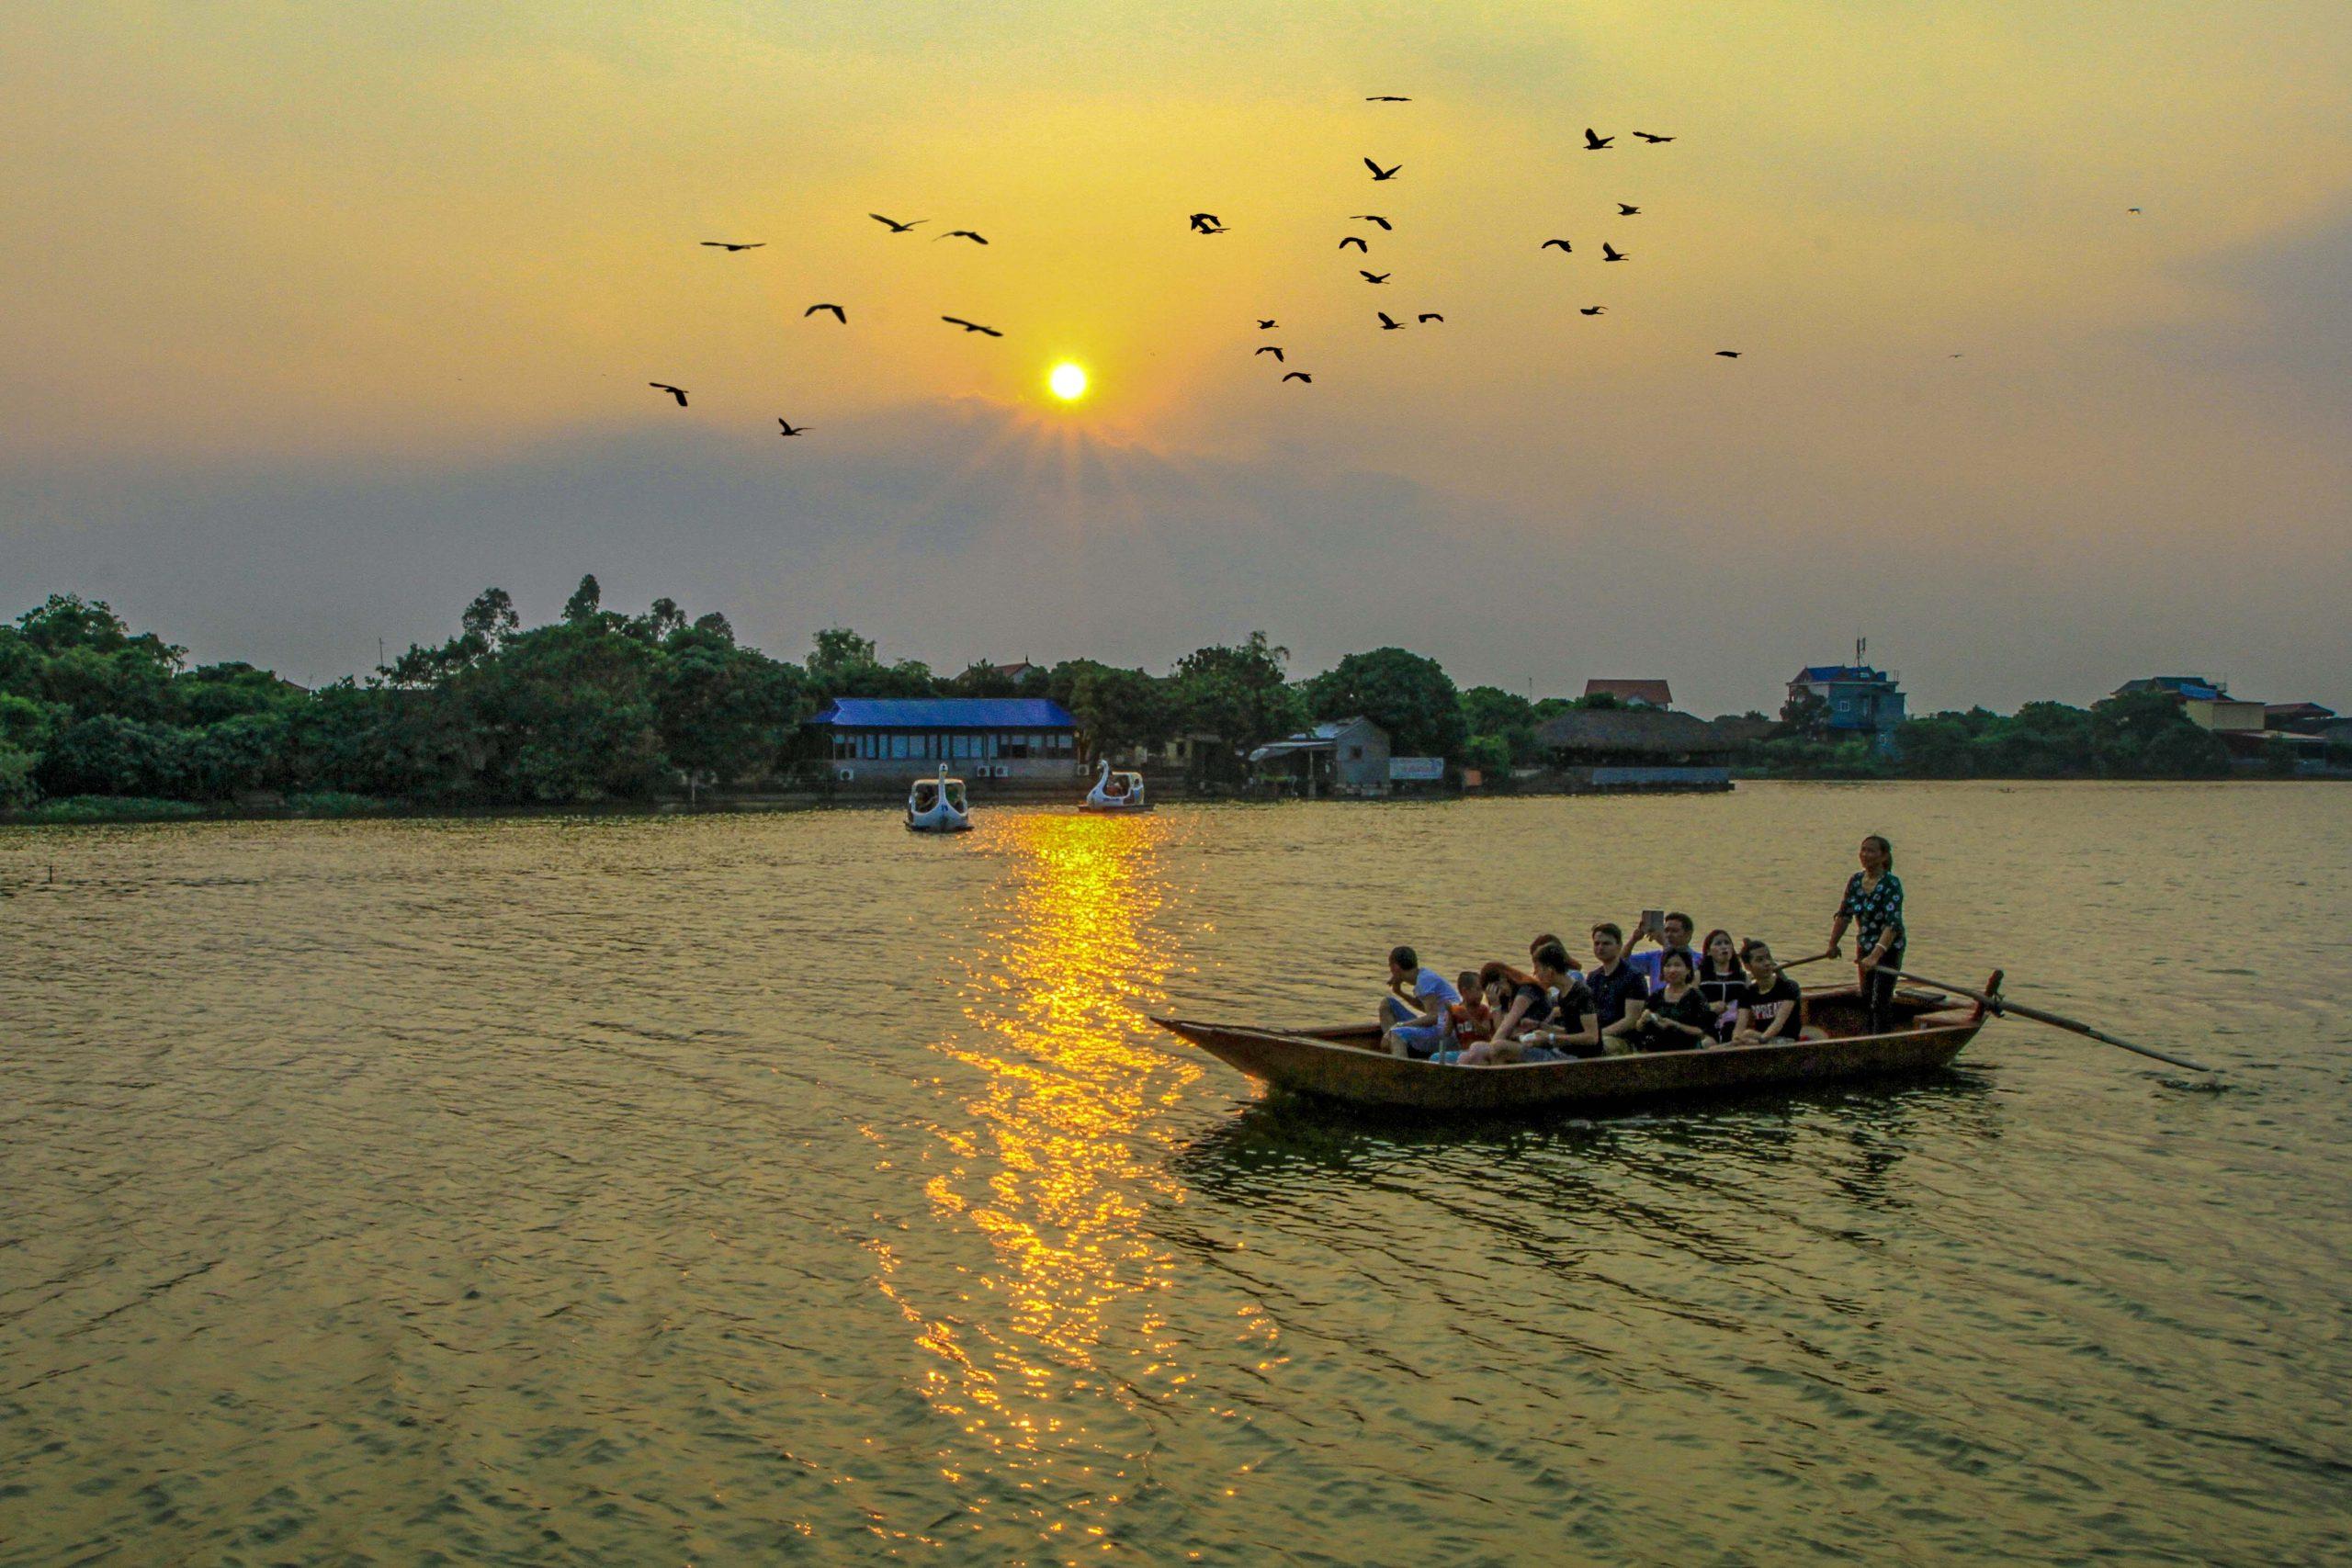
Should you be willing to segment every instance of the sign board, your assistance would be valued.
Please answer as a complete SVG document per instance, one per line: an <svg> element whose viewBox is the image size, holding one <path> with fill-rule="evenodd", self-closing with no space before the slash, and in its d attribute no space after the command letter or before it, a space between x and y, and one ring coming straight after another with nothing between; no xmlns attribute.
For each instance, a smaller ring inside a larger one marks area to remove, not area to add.
<svg viewBox="0 0 2352 1568"><path fill-rule="evenodd" d="M1436 757L1404 757L1393 756L1389 759L1388 776L1391 782L1441 782L1444 775L1444 759Z"/></svg>

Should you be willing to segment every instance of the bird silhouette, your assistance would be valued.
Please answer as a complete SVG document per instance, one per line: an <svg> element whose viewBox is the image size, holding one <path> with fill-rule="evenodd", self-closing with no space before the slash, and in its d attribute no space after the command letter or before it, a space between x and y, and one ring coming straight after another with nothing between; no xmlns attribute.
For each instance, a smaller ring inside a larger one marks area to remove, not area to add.
<svg viewBox="0 0 2352 1568"><path fill-rule="evenodd" d="M1272 319L1259 319L1258 323L1259 329L1262 331L1278 330L1278 322Z"/></svg>
<svg viewBox="0 0 2352 1568"><path fill-rule="evenodd" d="M1421 323L1435 322L1443 323L1444 318L1442 314L1434 312L1423 312L1417 315L1417 321Z"/></svg>
<svg viewBox="0 0 2352 1568"><path fill-rule="evenodd" d="M1354 220L1369 221L1377 225L1384 231L1390 231L1393 227L1389 220L1381 215L1364 214L1351 216Z"/></svg>
<svg viewBox="0 0 2352 1568"><path fill-rule="evenodd" d="M1216 232L1222 229L1221 220L1212 213L1197 212L1191 215L1187 222L1193 230L1204 232Z"/></svg>
<svg viewBox="0 0 2352 1568"><path fill-rule="evenodd" d="M1555 238L1547 240L1539 245L1539 249L1556 247L1566 253L1572 253L1572 243L1565 238Z"/></svg>
<svg viewBox="0 0 2352 1568"><path fill-rule="evenodd" d="M1604 150L1610 147L1616 139L1613 135L1610 137L1599 137L1591 127L1585 130L1586 150Z"/></svg>
<svg viewBox="0 0 2352 1568"><path fill-rule="evenodd" d="M1619 202L1618 207L1620 216L1626 216L1638 215L1642 209L1638 207Z"/></svg>
<svg viewBox="0 0 2352 1568"><path fill-rule="evenodd" d="M663 383L649 383L649 387L664 391L673 397L678 406L684 408L688 406L688 395L684 389Z"/></svg>
<svg viewBox="0 0 2352 1568"><path fill-rule="evenodd" d="M755 248L763 248L765 242L753 243L707 242L698 243L704 247L722 249L730 253L739 252Z"/></svg>
<svg viewBox="0 0 2352 1568"><path fill-rule="evenodd" d="M1579 313L1586 316L1597 316L1605 313L1606 306L1593 306L1591 307L1579 308Z"/></svg>
<svg viewBox="0 0 2352 1568"><path fill-rule="evenodd" d="M901 233L909 231L915 226L928 221L928 220L919 220L902 223L877 213L869 213L869 217L885 225L894 233Z"/></svg>
<svg viewBox="0 0 2352 1568"><path fill-rule="evenodd" d="M1408 102L1413 100L1407 96L1391 95L1368 96L1364 101L1373 102Z"/></svg>
<svg viewBox="0 0 2352 1568"><path fill-rule="evenodd" d="M1383 331L1399 330L1405 324L1395 320L1383 311L1375 311Z"/></svg>
<svg viewBox="0 0 2352 1568"><path fill-rule="evenodd" d="M940 319L944 322L959 326L968 333L978 333L995 337L1000 337L1003 335L1001 331L953 316L944 316Z"/></svg>
<svg viewBox="0 0 2352 1568"><path fill-rule="evenodd" d="M1360 251L1368 254L1368 243L1360 236L1351 235L1342 239L1338 248L1346 248L1351 245Z"/></svg>
<svg viewBox="0 0 2352 1568"><path fill-rule="evenodd" d="M1280 364L1283 361L1284 355L1283 349L1276 345L1262 345L1256 350L1255 354L1261 355L1268 354L1272 354Z"/></svg>
<svg viewBox="0 0 2352 1568"><path fill-rule="evenodd" d="M965 229L947 231L936 237L934 243L949 238L963 237L981 245L986 245L989 243L978 232Z"/></svg>
<svg viewBox="0 0 2352 1568"><path fill-rule="evenodd" d="M1360 276L1369 283L1375 284L1385 284L1392 275L1388 273L1375 274L1360 268Z"/></svg>
<svg viewBox="0 0 2352 1568"><path fill-rule="evenodd" d="M1655 144L1669 142L1677 139L1672 136L1663 136L1636 130L1632 133L1645 142Z"/></svg>
<svg viewBox="0 0 2352 1568"><path fill-rule="evenodd" d="M803 426L796 427L780 416L777 422L780 427L780 435L787 437L802 434L810 427Z"/></svg>
<svg viewBox="0 0 2352 1568"><path fill-rule="evenodd" d="M1627 259L1627 254L1616 251L1610 243L1604 241L1603 253L1604 262L1614 262Z"/></svg>
<svg viewBox="0 0 2352 1568"><path fill-rule="evenodd" d="M1283 381L1296 380L1305 383L1312 384L1312 376L1304 372L1289 372L1280 378Z"/></svg>
<svg viewBox="0 0 2352 1568"><path fill-rule="evenodd" d="M842 324L846 324L845 310L840 305L831 303L819 303L810 305L804 312L804 319L821 311L831 311Z"/></svg>
<svg viewBox="0 0 2352 1568"><path fill-rule="evenodd" d="M1371 158L1367 157L1363 160L1372 172L1373 177L1375 181L1386 181L1393 178L1401 169L1401 164L1392 166L1385 170Z"/></svg>
<svg viewBox="0 0 2352 1568"><path fill-rule="evenodd" d="M2140 207L2134 207L2127 208L2127 212L2131 214L2142 214L2143 210Z"/></svg>
<svg viewBox="0 0 2352 1568"><path fill-rule="evenodd" d="M1736 359L1742 356L1740 351L1714 351L1716 356Z"/></svg>

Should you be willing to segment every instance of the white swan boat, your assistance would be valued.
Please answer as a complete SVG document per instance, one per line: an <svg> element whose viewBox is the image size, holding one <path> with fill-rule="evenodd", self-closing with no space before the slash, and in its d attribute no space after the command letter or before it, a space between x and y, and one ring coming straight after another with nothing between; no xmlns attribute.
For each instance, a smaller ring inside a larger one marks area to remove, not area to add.
<svg viewBox="0 0 2352 1568"><path fill-rule="evenodd" d="M917 779L911 785L906 809L906 828L911 831L949 832L970 830L970 811L964 780L949 777L945 764L942 764L935 779Z"/></svg>
<svg viewBox="0 0 2352 1568"><path fill-rule="evenodd" d="M1081 810L1100 812L1121 812L1147 810L1150 808L1144 778L1139 773L1112 771L1108 760L1101 761L1098 779L1081 804Z"/></svg>

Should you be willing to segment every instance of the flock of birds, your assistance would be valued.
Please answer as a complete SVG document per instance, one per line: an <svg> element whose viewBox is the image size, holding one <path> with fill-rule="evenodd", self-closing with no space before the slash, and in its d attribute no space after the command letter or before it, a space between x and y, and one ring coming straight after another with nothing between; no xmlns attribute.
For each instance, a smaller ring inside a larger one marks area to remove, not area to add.
<svg viewBox="0 0 2352 1568"><path fill-rule="evenodd" d="M1445 322L1443 314L1436 310L1415 311L1409 322L1375 309L1378 330L1387 332ZM1204 237L1226 233L1228 228L1216 214L1202 210L1188 215L1188 231ZM1001 339L1002 331L957 315L942 315L939 321L968 333ZM1404 171L1402 163L1384 165L1370 156L1363 160L1374 185L1396 181ZM867 214L894 236L910 234L931 219L901 220L878 213ZM837 301L808 304L802 319L830 314L838 325L848 326L848 310ZM732 254L764 248L764 241L704 240L698 244ZM934 241L962 240L982 247L990 243L975 230L961 227L936 234ZM1351 232L1340 240L1338 248L1369 259L1371 245L1368 236ZM1582 150L1596 152L1610 150L1620 138L1601 135L1588 126ZM1396 225L1388 216L1370 212L1350 215L1350 220L1374 225L1385 235L1393 232ZM671 383L653 381L648 386L673 398L679 408L689 407L689 391ZM1359 267L1358 275L1368 286L1388 286L1395 272ZM1605 239L1600 247L1604 265L1627 261L1631 255ZM1537 250L1573 254L1573 243L1566 237L1542 240ZM1658 146L1674 141L1676 137L1634 130L1630 134L1642 143ZM1279 380L1311 385L1315 378L1309 370L1284 368ZM1272 355L1279 367L1285 364L1285 350L1280 344L1265 344L1254 350L1257 356ZM780 436L797 437L811 428L777 418ZM1410 96L1383 94L1366 96L1367 103L1400 104L1412 102ZM1620 201L1614 204L1621 219L1641 215L1641 206ZM1255 318L1261 334L1279 330L1279 321L1272 318ZM1595 304L1577 308L1580 315L1596 318L1607 312L1606 305ZM1730 360L1741 357L1741 351L1721 348L1714 355Z"/></svg>

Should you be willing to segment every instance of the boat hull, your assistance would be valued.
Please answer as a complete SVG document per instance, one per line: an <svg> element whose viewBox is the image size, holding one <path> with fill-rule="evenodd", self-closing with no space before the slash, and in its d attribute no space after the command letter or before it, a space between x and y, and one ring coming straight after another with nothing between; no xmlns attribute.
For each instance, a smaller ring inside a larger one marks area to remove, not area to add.
<svg viewBox="0 0 2352 1568"><path fill-rule="evenodd" d="M1377 1049L1378 1032L1370 1026L1287 1032L1161 1017L1154 1021L1276 1091L1367 1106L1458 1113L1488 1113L1557 1108L1600 1108L1656 1098L1732 1092L1841 1079L1923 1074L1943 1067L1976 1035L1984 1021L1981 1010L1921 1010L1896 1031L1792 1042L1473 1068L1393 1057Z"/></svg>

